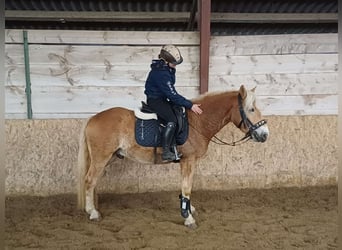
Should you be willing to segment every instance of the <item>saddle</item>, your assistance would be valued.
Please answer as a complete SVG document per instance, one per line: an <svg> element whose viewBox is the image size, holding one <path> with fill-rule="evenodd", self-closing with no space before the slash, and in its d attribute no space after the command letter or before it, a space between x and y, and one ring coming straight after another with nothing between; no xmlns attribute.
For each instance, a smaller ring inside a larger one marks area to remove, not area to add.
<svg viewBox="0 0 342 250"><path fill-rule="evenodd" d="M161 139L161 135L165 125L161 119L157 115L145 102L141 102L142 106L134 111L136 119L135 128L135 138L137 143L142 146L149 147L162 147ZM177 145L183 145L186 141L188 137L189 129L188 122L187 113L184 107L175 105L172 107L177 118L177 128L175 134L175 141Z"/></svg>

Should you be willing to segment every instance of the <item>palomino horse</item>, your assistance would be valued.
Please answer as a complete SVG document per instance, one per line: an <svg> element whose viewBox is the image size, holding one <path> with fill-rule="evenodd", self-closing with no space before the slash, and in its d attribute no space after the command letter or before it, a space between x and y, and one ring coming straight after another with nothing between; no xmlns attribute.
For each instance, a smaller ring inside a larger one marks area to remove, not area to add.
<svg viewBox="0 0 342 250"><path fill-rule="evenodd" d="M185 219L184 224L191 228L196 228L196 223L193 217L194 208L190 203L190 198L195 167L197 162L206 152L210 141L225 125L231 122L249 137L258 142L263 142L267 139L269 131L265 120L262 120L261 114L255 105L255 96L254 89L248 90L242 85L238 91L225 92L206 94L199 97L193 102L200 103L203 110L202 115L197 115L192 112L188 112L189 130L189 135L187 141L179 148L183 155L180 161L182 180L180 200L181 208L181 214ZM101 216L95 205L95 188L99 179L102 175L107 164L114 155L120 158L126 157L141 163L153 164L156 163L156 154L153 148L140 146L136 143L134 134L135 118L134 111L123 108L117 107L106 110L95 115L89 119L81 133L79 146L78 167L79 172L78 181L78 205L80 209L84 209L88 213L91 220L100 220ZM160 152L158 148L157 154L160 159Z"/></svg>

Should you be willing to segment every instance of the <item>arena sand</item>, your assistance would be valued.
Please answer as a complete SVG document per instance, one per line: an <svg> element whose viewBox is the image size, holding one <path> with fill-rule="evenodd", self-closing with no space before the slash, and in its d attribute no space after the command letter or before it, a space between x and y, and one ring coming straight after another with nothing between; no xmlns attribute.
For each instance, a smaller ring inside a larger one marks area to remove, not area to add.
<svg viewBox="0 0 342 250"><path fill-rule="evenodd" d="M6 197L6 233L5 237L6 249L235 249L311 249L337 249L337 238L338 230L337 219L338 215L337 204L337 186L325 186L323 187L293 188L281 188L261 190L250 189L226 191L193 191L192 200L197 210L196 219L199 227L194 231L185 227L180 213L178 196L178 192L168 192L129 194L99 194L99 205L104 218L99 222L92 222L88 220L86 214L76 209L76 195L63 195L47 197Z"/></svg>

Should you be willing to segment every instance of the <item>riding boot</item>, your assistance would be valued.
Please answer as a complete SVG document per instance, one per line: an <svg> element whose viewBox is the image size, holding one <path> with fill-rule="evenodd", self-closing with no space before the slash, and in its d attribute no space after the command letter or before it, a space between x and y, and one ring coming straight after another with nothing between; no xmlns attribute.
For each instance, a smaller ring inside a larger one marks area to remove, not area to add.
<svg viewBox="0 0 342 250"><path fill-rule="evenodd" d="M166 162L167 161L173 161L177 160L176 157L175 153L171 152L171 148L173 140L174 140L174 136L176 128L176 123L172 122L168 122L166 126L163 131L162 140L162 145L163 151L162 156L162 160Z"/></svg>

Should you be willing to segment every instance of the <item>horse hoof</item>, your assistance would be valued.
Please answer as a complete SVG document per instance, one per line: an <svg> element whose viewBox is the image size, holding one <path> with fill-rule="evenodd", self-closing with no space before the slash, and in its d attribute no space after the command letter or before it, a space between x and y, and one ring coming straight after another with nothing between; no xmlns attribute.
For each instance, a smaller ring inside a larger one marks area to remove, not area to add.
<svg viewBox="0 0 342 250"><path fill-rule="evenodd" d="M89 217L89 220L93 222L99 222L103 219L102 218L100 215L99 217L93 218L94 217Z"/></svg>
<svg viewBox="0 0 342 250"><path fill-rule="evenodd" d="M93 221L97 221L95 222L101 221L102 218L100 213L98 211L94 210L95 211L92 211L89 217L90 220Z"/></svg>
<svg viewBox="0 0 342 250"><path fill-rule="evenodd" d="M184 226L186 226L186 227L192 230L198 229L196 228L198 227L196 223L192 223Z"/></svg>

